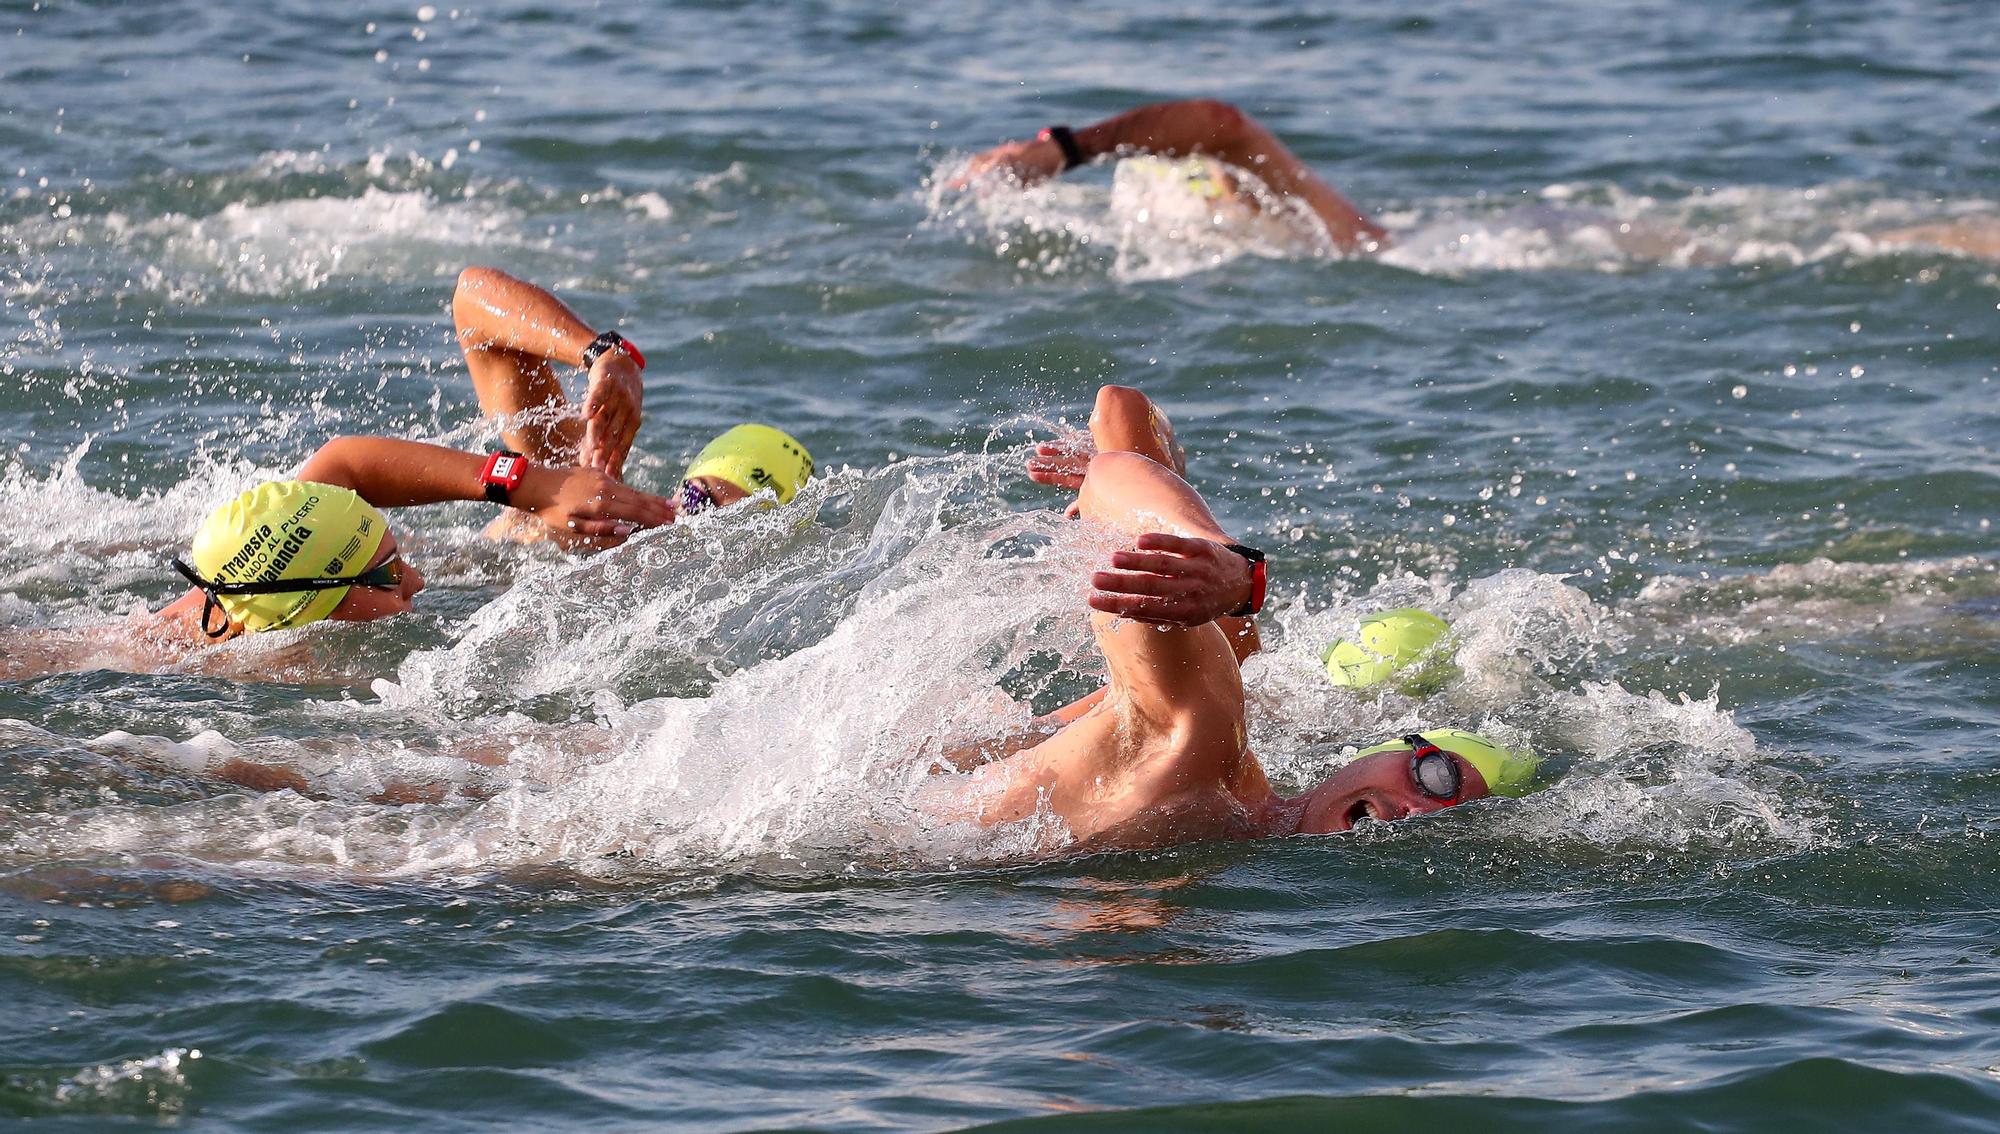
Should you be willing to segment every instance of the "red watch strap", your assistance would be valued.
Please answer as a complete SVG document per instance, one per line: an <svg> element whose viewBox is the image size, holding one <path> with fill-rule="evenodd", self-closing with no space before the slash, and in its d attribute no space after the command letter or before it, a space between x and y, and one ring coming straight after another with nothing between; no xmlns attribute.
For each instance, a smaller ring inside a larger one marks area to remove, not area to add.
<svg viewBox="0 0 2000 1134"><path fill-rule="evenodd" d="M619 349L629 357L642 372L646 367L646 359L635 345L615 331L605 331L596 336L583 350L581 356L581 368L586 371L592 369L596 360L605 352L614 348Z"/></svg>

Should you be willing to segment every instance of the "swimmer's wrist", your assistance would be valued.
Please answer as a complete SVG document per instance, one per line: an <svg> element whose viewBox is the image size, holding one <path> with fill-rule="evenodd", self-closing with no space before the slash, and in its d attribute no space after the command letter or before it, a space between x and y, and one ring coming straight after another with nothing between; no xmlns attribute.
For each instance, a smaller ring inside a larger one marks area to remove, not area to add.
<svg viewBox="0 0 2000 1134"><path fill-rule="evenodd" d="M646 366L645 358L636 346L615 331L607 330L597 335L581 352L579 368L587 372L592 371L599 358L608 351L616 349L630 358L637 368L643 371Z"/></svg>
<svg viewBox="0 0 2000 1134"><path fill-rule="evenodd" d="M504 448L487 456L479 474L479 485L482 497L487 501L505 506L516 506L514 498L532 467L532 463L521 453Z"/></svg>
<svg viewBox="0 0 2000 1134"><path fill-rule="evenodd" d="M1248 618L1260 612L1265 602L1268 584L1267 566L1264 554L1260 550L1239 544L1231 543L1223 547L1243 558L1247 575L1243 600L1239 605L1227 612L1227 617Z"/></svg>
<svg viewBox="0 0 2000 1134"><path fill-rule="evenodd" d="M1091 159L1068 125L1050 125L1037 134L1037 140L1052 142L1058 147L1063 159L1061 172L1065 173L1088 163Z"/></svg>

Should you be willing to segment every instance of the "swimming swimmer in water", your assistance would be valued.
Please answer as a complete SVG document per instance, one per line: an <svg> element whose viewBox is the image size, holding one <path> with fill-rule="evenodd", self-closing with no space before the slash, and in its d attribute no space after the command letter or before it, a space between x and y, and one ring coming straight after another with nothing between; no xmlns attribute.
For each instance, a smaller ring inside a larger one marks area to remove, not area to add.
<svg viewBox="0 0 2000 1134"><path fill-rule="evenodd" d="M484 413L502 419L505 443L534 460L593 468L620 479L642 419L644 355L618 332L597 332L550 292L495 268L474 266L461 272L451 304L457 336ZM803 443L769 425L746 423L731 428L708 443L690 464L672 495L680 512L727 506L767 489L784 505L814 475L813 461ZM587 536L536 522L531 515L508 513L489 526L488 534L499 538L556 540L569 547L591 542ZM587 391L581 407L572 407L553 366L558 363L588 371Z"/></svg>
<svg viewBox="0 0 2000 1134"><path fill-rule="evenodd" d="M1018 739L960 754L971 775L948 796L953 813L988 824L1013 822L1046 810L1062 820L1083 849L1140 848L1211 839L1239 839L1345 831L1365 819L1394 820L1494 795L1521 795L1531 784L1537 758L1458 730L1427 730L1368 750L1312 789L1292 798L1275 793L1249 747L1239 663L1254 646L1254 632L1243 629L1262 601L1261 555L1236 543L1221 529L1195 489L1158 457L1176 454L1170 429L1148 423L1129 448L1099 423L1165 422L1138 391L1106 386L1093 419L1094 456L1043 453L1030 474L1047 483L1077 483L1081 518L1114 527L1134 541L1092 577L1091 620L1110 678L1105 688L1044 719L1058 730L1031 744Z"/></svg>
<svg viewBox="0 0 2000 1134"><path fill-rule="evenodd" d="M458 500L492 500L580 538L614 543L636 528L673 522L674 502L628 487L600 470L537 464L515 454L482 455L386 437L348 436L327 442L286 481L265 482L218 508L205 520L187 555L174 557L173 567L192 584L190 590L158 611L138 613L123 623L87 631L31 631L13 634L0 655L0 681L93 667L145 671L171 668L205 645L260 631L298 627L320 620L371 621L406 612L424 585L422 573L403 557L399 538L380 510Z"/></svg>
<svg viewBox="0 0 2000 1134"><path fill-rule="evenodd" d="M1275 205L1295 205L1320 230L1318 234L1335 252L1368 256L1388 248L1388 232L1299 160L1271 131L1234 106L1210 98L1146 105L1083 127L1050 126L1032 139L1006 143L973 156L961 178L961 185L1001 172L1028 186L1105 157L1122 158L1145 155L1199 162L1185 172L1202 194L1255 214Z"/></svg>
<svg viewBox="0 0 2000 1134"><path fill-rule="evenodd" d="M1112 198L1117 202L1121 186L1131 185L1155 213L1163 203L1177 209L1194 209L1216 225L1251 218L1270 223L1262 231L1289 229L1298 242L1342 255L1373 256L1390 250L1393 237L1292 153L1274 133L1234 106L1210 98L1149 104L1082 127L1049 126L1032 139L1005 143L974 155L951 184L958 188L990 182L1000 174L1025 187L1105 159L1120 161ZM1569 243L1588 235L1589 246L1640 263L1673 262L1693 266L1720 266L1731 262L1735 243L1713 241L1668 221L1619 217L1588 207L1536 203L1513 207L1478 222L1474 229L1493 234L1537 234L1550 242ZM1983 215L1856 233L1882 248L1943 251L1971 258L2000 259L2000 218ZM1465 221L1448 221L1401 233L1393 242L1417 257L1440 255L1468 240Z"/></svg>

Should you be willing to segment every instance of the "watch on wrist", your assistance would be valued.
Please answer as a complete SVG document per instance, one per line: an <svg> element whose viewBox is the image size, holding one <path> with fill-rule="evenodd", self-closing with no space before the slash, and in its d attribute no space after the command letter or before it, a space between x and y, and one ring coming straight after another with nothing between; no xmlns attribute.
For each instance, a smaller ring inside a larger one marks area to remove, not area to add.
<svg viewBox="0 0 2000 1134"><path fill-rule="evenodd" d="M512 493L519 488L532 463L522 453L503 449L488 456L480 474L480 481L485 499L496 504L510 505Z"/></svg>
<svg viewBox="0 0 2000 1134"><path fill-rule="evenodd" d="M1084 153L1071 128L1066 125L1053 125L1043 129L1037 136L1039 140L1053 141L1064 155L1064 173L1088 163L1089 159Z"/></svg>
<svg viewBox="0 0 2000 1134"><path fill-rule="evenodd" d="M1242 606L1228 612L1228 616L1241 618L1253 616L1262 610L1266 598L1268 579L1265 555L1260 550L1243 545L1231 543L1224 546L1240 556L1250 565L1252 577L1252 588L1250 597Z"/></svg>
<svg viewBox="0 0 2000 1134"><path fill-rule="evenodd" d="M635 345L615 331L607 330L597 335L584 349L581 356L581 368L587 372L591 370L598 358L607 351L616 347L629 357L642 372L646 366L644 356Z"/></svg>

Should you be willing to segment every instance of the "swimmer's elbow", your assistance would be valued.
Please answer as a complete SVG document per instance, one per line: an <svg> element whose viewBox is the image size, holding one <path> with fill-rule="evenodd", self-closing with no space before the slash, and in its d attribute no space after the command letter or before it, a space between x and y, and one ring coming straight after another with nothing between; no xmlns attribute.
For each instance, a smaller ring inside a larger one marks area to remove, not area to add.
<svg viewBox="0 0 2000 1134"><path fill-rule="evenodd" d="M371 439L357 435L344 435L332 438L321 445L299 468L295 475L296 479L353 488L354 474L357 458Z"/></svg>
<svg viewBox="0 0 2000 1134"><path fill-rule="evenodd" d="M482 311L493 303L493 294L515 282L511 276L495 268L480 266L468 266L459 273L452 299L452 313L458 337L463 349L474 350L489 345L490 335L483 329Z"/></svg>
<svg viewBox="0 0 2000 1134"><path fill-rule="evenodd" d="M1199 123L1201 136L1211 144L1226 145L1245 136L1250 118L1233 104L1215 99L1195 99L1185 104L1187 114Z"/></svg>
<svg viewBox="0 0 2000 1134"><path fill-rule="evenodd" d="M1093 411L1094 416L1118 415L1135 412L1144 412L1150 407L1150 399L1137 388L1108 384L1100 387L1097 393Z"/></svg>
<svg viewBox="0 0 2000 1134"><path fill-rule="evenodd" d="M475 265L466 267L459 273L456 284L455 297L480 290L511 278L496 268Z"/></svg>

